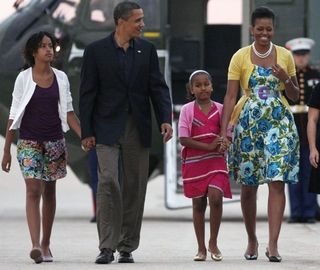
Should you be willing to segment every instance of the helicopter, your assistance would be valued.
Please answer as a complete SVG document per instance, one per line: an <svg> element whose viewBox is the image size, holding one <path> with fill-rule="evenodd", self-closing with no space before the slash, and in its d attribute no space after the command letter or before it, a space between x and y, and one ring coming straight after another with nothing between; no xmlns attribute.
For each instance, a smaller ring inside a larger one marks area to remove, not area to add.
<svg viewBox="0 0 320 270"><path fill-rule="evenodd" d="M22 53L23 48L28 38L35 32L44 31L52 33L58 42L55 59L53 65L65 72L69 78L75 111L78 115L78 110L80 73L84 48L92 42L108 35L114 29L113 8L122 0L111 0L107 1L101 0L16 0L13 5L15 10L12 14L0 22L0 87L1 91L0 112L0 129L1 135L5 135L5 129L11 102L11 95L15 79L18 73L23 70L25 65ZM145 20L147 26L143 34L145 38L149 39L161 49L164 43L161 33L163 25L163 19L158 11L165 8L166 1L154 0L136 0L150 15ZM88 183L90 178L87 163L87 155L81 148L79 139L73 132L69 132L65 135L67 143L69 158L68 163L81 182ZM160 136L155 124L153 134L153 143L150 153L150 175L158 167L162 160L163 151Z"/></svg>

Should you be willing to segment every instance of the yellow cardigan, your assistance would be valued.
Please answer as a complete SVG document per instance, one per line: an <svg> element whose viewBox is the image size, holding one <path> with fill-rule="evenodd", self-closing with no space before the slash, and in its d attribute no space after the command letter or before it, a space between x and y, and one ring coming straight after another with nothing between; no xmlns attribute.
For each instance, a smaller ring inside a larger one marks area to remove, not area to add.
<svg viewBox="0 0 320 270"><path fill-rule="evenodd" d="M237 121L241 111L248 97L251 93L251 90L249 88L249 79L254 69L254 65L251 61L251 44L238 50L233 56L230 62L228 73L228 80L238 80L243 93L243 95L239 100L234 108L231 118L230 122L233 126ZM289 51L283 47L275 45L277 58L277 62L287 73L291 77L296 75L296 71L293 57L290 51ZM285 97L281 94L281 100L289 109L289 105ZM280 91L285 90L285 86L282 81L280 84Z"/></svg>

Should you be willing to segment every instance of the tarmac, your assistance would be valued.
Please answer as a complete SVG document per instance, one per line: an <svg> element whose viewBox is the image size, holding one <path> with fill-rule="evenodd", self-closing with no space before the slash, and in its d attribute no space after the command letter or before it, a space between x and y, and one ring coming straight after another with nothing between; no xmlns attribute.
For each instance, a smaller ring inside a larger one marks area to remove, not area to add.
<svg viewBox="0 0 320 270"><path fill-rule="evenodd" d="M13 162L9 175L0 171L0 270L57 269L69 270L80 269L149 269L165 270L209 269L246 269L319 269L320 261L320 223L312 224L289 224L284 220L279 240L279 251L283 259L281 263L270 263L264 253L268 241L267 204L267 186L259 187L258 198L258 210L257 234L259 241L259 256L257 261L246 261L243 256L246 246L246 235L239 202L225 203L223 216L218 241L219 247L224 257L221 262L213 262L208 254L206 262L194 262L193 257L197 251L197 247L192 222L192 208L187 208L176 210L170 210L165 207L164 176L160 175L149 182L145 206L145 211L141 234L140 247L133 253L135 264L120 264L115 261L108 265L96 265L94 261L99 252L98 247L98 239L96 225L89 222L93 212L91 192L88 186L81 183L69 167L67 177L58 181L57 186L57 206L56 217L52 234L51 247L55 262L49 263L34 264L29 255L31 244L25 216L25 185L15 158L15 147L12 148ZM209 220L206 224L206 239L209 235ZM3 138L0 136L0 149L3 149ZM288 215L288 202L284 216Z"/></svg>

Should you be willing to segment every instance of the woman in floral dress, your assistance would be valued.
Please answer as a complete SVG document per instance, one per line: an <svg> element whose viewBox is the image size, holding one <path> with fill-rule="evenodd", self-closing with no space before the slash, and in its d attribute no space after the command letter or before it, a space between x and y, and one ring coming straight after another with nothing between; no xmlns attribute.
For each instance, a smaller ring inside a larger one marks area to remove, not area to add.
<svg viewBox="0 0 320 270"><path fill-rule="evenodd" d="M256 260L258 256L258 242L256 234L256 197L258 186L267 182L269 190L268 209L269 239L265 254L271 262L280 262L282 258L278 251L278 241L285 205L284 183L296 183L299 165L299 144L297 132L287 101L283 95L284 90L288 98L296 101L299 92L296 79L294 61L289 51L282 47L275 45L271 42L274 32L274 13L266 7L259 7L253 12L251 20L251 33L255 41L250 45L240 49L233 56L229 66L227 91L224 101L224 108L221 131L221 137L226 138L227 127L230 122L234 126L233 141L229 151L229 170L230 178L241 184L241 203L245 225L248 236L248 244L244 256L248 260ZM238 94L240 87L244 94L236 104Z"/></svg>

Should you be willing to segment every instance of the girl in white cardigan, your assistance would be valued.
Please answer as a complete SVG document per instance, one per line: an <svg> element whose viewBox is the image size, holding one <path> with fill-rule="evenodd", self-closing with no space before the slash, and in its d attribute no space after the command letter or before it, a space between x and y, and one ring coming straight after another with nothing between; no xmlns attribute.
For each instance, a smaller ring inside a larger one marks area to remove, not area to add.
<svg viewBox="0 0 320 270"><path fill-rule="evenodd" d="M79 121L73 110L72 101L68 79L65 73L50 66L54 58L56 42L53 36L46 32L39 32L31 36L26 43L24 52L25 60L30 67L19 74L16 79L12 96L12 101L7 128L2 164L2 171L10 172L11 162L11 145L14 139L15 130L19 129L19 136L17 146L17 157L26 186L26 214L32 245L30 256L36 263L47 262L52 262L53 258L50 249L50 240L56 206L56 180L65 177L67 156L65 139L63 133L71 127L80 138L80 126ZM40 202L42 198L42 212L40 212Z"/></svg>

